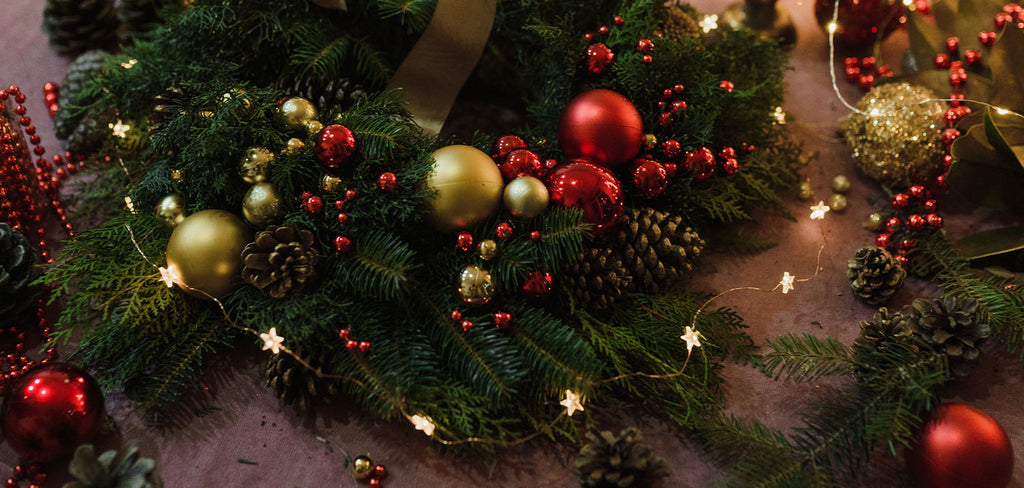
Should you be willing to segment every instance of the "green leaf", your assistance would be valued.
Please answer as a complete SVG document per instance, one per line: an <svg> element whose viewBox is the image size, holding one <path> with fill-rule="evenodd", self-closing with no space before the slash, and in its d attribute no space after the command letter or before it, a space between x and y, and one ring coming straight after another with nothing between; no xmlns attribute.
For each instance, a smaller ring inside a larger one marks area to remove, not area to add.
<svg viewBox="0 0 1024 488"><path fill-rule="evenodd" d="M998 79L999 83L994 86L991 102L995 106L1020 113L1024 112L1024 65L1021 61L1024 57L1024 31L1015 27L1004 28L998 40L992 48L988 59L992 69L993 79Z"/></svg>
<svg viewBox="0 0 1024 488"><path fill-rule="evenodd" d="M970 128L967 133L956 140L951 149L955 162L950 168L947 178L949 186L973 203L995 209L1015 213L1024 213L1024 193L1019 190L1024 187L1024 171L1018 163L1002 156L998 150L989 143L983 125L977 125Z"/></svg>
<svg viewBox="0 0 1024 488"><path fill-rule="evenodd" d="M1024 225L1020 225L978 232L965 237L952 244L958 254L970 260L983 258L1024 249Z"/></svg>
<svg viewBox="0 0 1024 488"><path fill-rule="evenodd" d="M938 25L926 16L916 13L912 13L908 16L907 29L909 41L908 51L914 60L914 65L923 72L930 72L934 61L935 52L943 52L945 37ZM932 6L936 19L940 18L940 10L949 8L947 2L937 2Z"/></svg>
<svg viewBox="0 0 1024 488"><path fill-rule="evenodd" d="M1024 120L1019 117L1007 114L993 116L991 110L986 109L984 116L984 125L988 141L1004 157L1024 167ZM1000 118L1000 122L997 126L996 117Z"/></svg>

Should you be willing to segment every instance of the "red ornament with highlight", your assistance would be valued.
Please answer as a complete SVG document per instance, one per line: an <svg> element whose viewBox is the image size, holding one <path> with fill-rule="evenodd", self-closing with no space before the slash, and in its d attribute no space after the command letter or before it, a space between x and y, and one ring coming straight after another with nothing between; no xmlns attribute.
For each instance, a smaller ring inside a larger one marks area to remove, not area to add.
<svg viewBox="0 0 1024 488"><path fill-rule="evenodd" d="M592 73L597 74L604 73L614 60L615 56L614 52L603 43L595 43L588 46L586 53L586 60L587 70Z"/></svg>
<svg viewBox="0 0 1024 488"><path fill-rule="evenodd" d="M328 168L337 169L356 152L356 140L352 131L343 125L337 124L332 124L323 128L316 136L314 150L317 159Z"/></svg>
<svg viewBox="0 0 1024 488"><path fill-rule="evenodd" d="M390 172L384 172L379 176L378 181L378 186L381 190L386 191L392 191L396 189L398 185L397 178L395 174Z"/></svg>
<svg viewBox="0 0 1024 488"><path fill-rule="evenodd" d="M668 174L663 165L653 159L638 159L634 164L632 170L633 181L641 195L647 198L654 198L661 194L667 187Z"/></svg>
<svg viewBox="0 0 1024 488"><path fill-rule="evenodd" d="M527 148L527 145L523 139L515 135L505 135L498 138L495 142L492 148L492 158L498 160L502 159L512 151L518 149L523 149Z"/></svg>
<svg viewBox="0 0 1024 488"><path fill-rule="evenodd" d="M884 39L906 21L902 2L895 2L887 0L839 0L839 7L835 39L838 46L854 50L871 46L878 40ZM832 22L835 0L816 0L814 6L815 16L820 26L827 31L827 25Z"/></svg>
<svg viewBox="0 0 1024 488"><path fill-rule="evenodd" d="M630 161L639 153L643 145L644 139L642 119L636 107L625 97L614 91L602 89L595 89L583 93L574 98L564 109L559 120L558 133L559 143L567 158L574 160L578 159L607 167L614 167Z"/></svg>
<svg viewBox="0 0 1024 488"><path fill-rule="evenodd" d="M607 169L589 163L578 162L565 165L555 169L546 181L552 203L565 207L582 209L584 221L593 225L594 235L603 235L614 228L623 212L624 204L622 186L616 177Z"/></svg>
<svg viewBox="0 0 1024 488"><path fill-rule="evenodd" d="M534 152L527 149L516 149L509 152L500 166L502 176L507 180L511 180L521 176L531 176L539 179L544 177L546 170L544 161Z"/></svg>
<svg viewBox="0 0 1024 488"><path fill-rule="evenodd" d="M919 430L917 446L907 452L906 463L912 478L923 488L1005 488L1010 482L1014 465L1013 449L1003 428L990 416L978 408L963 404L951 403L938 406L933 413L931 419Z"/></svg>

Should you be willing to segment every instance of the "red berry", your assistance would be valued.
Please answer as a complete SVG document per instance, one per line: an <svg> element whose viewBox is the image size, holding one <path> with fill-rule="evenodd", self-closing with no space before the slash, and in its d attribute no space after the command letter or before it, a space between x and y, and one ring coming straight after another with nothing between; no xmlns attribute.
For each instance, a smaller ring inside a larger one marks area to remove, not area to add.
<svg viewBox="0 0 1024 488"><path fill-rule="evenodd" d="M671 113L677 113L683 111L685 111L688 107L686 102L682 100L678 100L671 103Z"/></svg>
<svg viewBox="0 0 1024 488"><path fill-rule="evenodd" d="M507 222L502 222L497 225L496 232L497 237L502 238L502 239L511 237L513 234L513 230L512 225Z"/></svg>
<svg viewBox="0 0 1024 488"><path fill-rule="evenodd" d="M472 234L466 231L462 231L458 233L456 247L463 251L468 251L472 248L473 244L473 238Z"/></svg>
<svg viewBox="0 0 1024 488"><path fill-rule="evenodd" d="M535 230L530 233L530 237L531 241L535 242L539 242L540 241L542 236L540 232L540 231Z"/></svg>
<svg viewBox="0 0 1024 488"><path fill-rule="evenodd" d="M877 236L875 241L877 247L886 248L889 246L891 237L889 233L882 233Z"/></svg>
<svg viewBox="0 0 1024 488"><path fill-rule="evenodd" d="M671 89L665 89L662 94L662 95L664 99L668 99L672 97L673 93Z"/></svg>
<svg viewBox="0 0 1024 488"><path fill-rule="evenodd" d="M937 204L936 200L932 199L929 199L924 202L924 206L925 210L931 213L935 212L937 208Z"/></svg>
<svg viewBox="0 0 1024 488"><path fill-rule="evenodd" d="M730 81L724 80L720 82L719 86L720 88L725 90L728 92L732 92L734 89L734 84Z"/></svg>
<svg viewBox="0 0 1024 488"><path fill-rule="evenodd" d="M369 351L371 347L370 343L366 341L360 341L358 345L359 351L363 353L365 353Z"/></svg>
<svg viewBox="0 0 1024 488"><path fill-rule="evenodd" d="M969 65L974 65L978 63L982 60L982 52L975 50L967 50L964 55L965 62Z"/></svg>
<svg viewBox="0 0 1024 488"><path fill-rule="evenodd" d="M921 199L925 198L927 190L923 185L916 184L912 185L908 188L910 195L916 198Z"/></svg>
<svg viewBox="0 0 1024 488"><path fill-rule="evenodd" d="M498 311L493 314L493 320L496 328L500 329L504 329L508 327L511 323L511 314L506 312Z"/></svg>
<svg viewBox="0 0 1024 488"><path fill-rule="evenodd" d="M952 128L947 128L942 131L942 140L944 144L948 147L953 143L955 139L961 135L961 133L958 129Z"/></svg>
<svg viewBox="0 0 1024 488"><path fill-rule="evenodd" d="M847 66L845 69L845 76L848 81L856 81L860 76L861 71L859 67L855 66Z"/></svg>
<svg viewBox="0 0 1024 488"><path fill-rule="evenodd" d="M913 231L918 232L923 230L927 224L927 222L921 215L913 214L908 217L907 221L909 229Z"/></svg>
<svg viewBox="0 0 1024 488"><path fill-rule="evenodd" d="M345 193L344 197L346 201L352 200L352 199L356 198L357 194L356 190L352 189L348 189Z"/></svg>
<svg viewBox="0 0 1024 488"><path fill-rule="evenodd" d="M994 25L997 30L1002 29L1006 22L1013 22L1014 17L1011 13L1005 12L1000 12L995 15L994 20Z"/></svg>
<svg viewBox="0 0 1024 488"><path fill-rule="evenodd" d="M870 91L872 89L874 81L874 76L869 74L863 74L858 79L858 86L862 89L866 91Z"/></svg>
<svg viewBox="0 0 1024 488"><path fill-rule="evenodd" d="M323 205L322 201L320 197L315 195L310 195L306 197L302 203L302 208L307 212L311 214L315 214L321 212L323 209Z"/></svg>
<svg viewBox="0 0 1024 488"><path fill-rule="evenodd" d="M992 31L983 31L979 33L978 38L979 42L984 46L991 47L995 41L997 37L996 33Z"/></svg>
<svg viewBox="0 0 1024 488"><path fill-rule="evenodd" d="M473 327L473 323L468 320L464 320L461 322L461 326L464 331L468 331Z"/></svg>
<svg viewBox="0 0 1024 488"><path fill-rule="evenodd" d="M598 29L598 33L602 34L603 35L608 34L609 30L610 29L606 26L600 26Z"/></svg>
<svg viewBox="0 0 1024 488"><path fill-rule="evenodd" d="M645 64L651 64L653 61L653 57L650 55L646 55L646 54L642 56L641 61Z"/></svg>
<svg viewBox="0 0 1024 488"><path fill-rule="evenodd" d="M334 206L336 210L341 210L343 209L345 205L345 201L343 200L337 200L334 202Z"/></svg>
<svg viewBox="0 0 1024 488"><path fill-rule="evenodd" d="M734 175L739 171L740 167L738 160L734 158L730 158L722 161L722 167L727 175Z"/></svg>
<svg viewBox="0 0 1024 488"><path fill-rule="evenodd" d="M948 37L945 42L946 48L948 52L953 53L957 52L959 49L959 37Z"/></svg>
<svg viewBox="0 0 1024 488"><path fill-rule="evenodd" d="M340 225L344 225L348 222L349 218L349 216L347 213L339 212L337 216L337 220Z"/></svg>
<svg viewBox="0 0 1024 488"><path fill-rule="evenodd" d="M368 486L371 488L378 488L381 486L381 482L379 479L375 478L370 478L368 481Z"/></svg>
<svg viewBox="0 0 1024 488"><path fill-rule="evenodd" d="M350 330L348 329L340 329L338 334L339 338L343 340L347 340L349 338L350 334Z"/></svg>
<svg viewBox="0 0 1024 488"><path fill-rule="evenodd" d="M460 311L456 310L452 310L450 313L450 318L454 321L461 321L462 317L462 315Z"/></svg>
<svg viewBox="0 0 1024 488"><path fill-rule="evenodd" d="M893 76L893 71L889 65L884 65L878 68L878 72L879 78L884 78Z"/></svg>
<svg viewBox="0 0 1024 488"><path fill-rule="evenodd" d="M894 208L906 208L910 202L910 198L907 194L903 193L898 193L893 196L892 204Z"/></svg>
<svg viewBox="0 0 1024 488"><path fill-rule="evenodd" d="M948 98L953 101L948 102L953 107L961 107L960 100L964 99L965 95L962 93L951 93Z"/></svg>
<svg viewBox="0 0 1024 488"><path fill-rule="evenodd" d="M378 181L378 187L382 190L387 191L391 191L397 188L398 184L396 175L391 172L384 172L379 176Z"/></svg>
<svg viewBox="0 0 1024 488"><path fill-rule="evenodd" d="M958 88L962 87L967 81L967 77L966 73L962 72L954 72L950 74L948 78L951 85Z"/></svg>
<svg viewBox="0 0 1024 488"><path fill-rule="evenodd" d="M613 22L616 26L620 26L624 24L624 19L620 16L615 16L613 20Z"/></svg>
<svg viewBox="0 0 1024 488"><path fill-rule="evenodd" d="M875 57L871 56L867 56L860 60L860 65L862 69L870 71L874 70L876 66L876 61Z"/></svg>
<svg viewBox="0 0 1024 488"><path fill-rule="evenodd" d="M350 339L346 341L346 349L353 352L357 350L359 345L357 341Z"/></svg>
<svg viewBox="0 0 1024 488"><path fill-rule="evenodd" d="M893 232L899 228L904 222L898 217L894 216L887 220L886 224L886 228L889 232Z"/></svg>
<svg viewBox="0 0 1024 488"><path fill-rule="evenodd" d="M917 241L906 239L899 243L900 250L905 251L911 250L917 246Z"/></svg>
<svg viewBox="0 0 1024 488"><path fill-rule="evenodd" d="M594 43L587 48L586 57L587 70L592 73L597 74L604 73L614 60L615 56L614 52L603 43Z"/></svg>
<svg viewBox="0 0 1024 488"><path fill-rule="evenodd" d="M858 58L854 57L847 57L845 58L844 59L844 66L848 67L853 66L857 66L860 62Z"/></svg>
<svg viewBox="0 0 1024 488"><path fill-rule="evenodd" d="M937 187L941 188L945 188L949 185L946 181L946 175L944 174L939 174L935 179L935 183Z"/></svg>
<svg viewBox="0 0 1024 488"><path fill-rule="evenodd" d="M936 214L932 213L928 214L926 218L928 225L936 229L941 229L943 225L943 221L942 217Z"/></svg>
<svg viewBox="0 0 1024 488"><path fill-rule="evenodd" d="M905 270L909 267L909 260L905 254L898 254L894 255L894 259L896 259Z"/></svg>
<svg viewBox="0 0 1024 488"><path fill-rule="evenodd" d="M681 94L684 90L685 89L684 85L680 84L675 84L672 88L673 92L677 94Z"/></svg>
<svg viewBox="0 0 1024 488"><path fill-rule="evenodd" d="M654 44L652 40L647 38L643 38L638 40L636 47L637 51L648 53L653 52L654 48Z"/></svg>
<svg viewBox="0 0 1024 488"><path fill-rule="evenodd" d="M934 65L936 69L946 69L950 67L950 56L945 53L939 53L935 55L934 61Z"/></svg>
<svg viewBox="0 0 1024 488"><path fill-rule="evenodd" d="M334 241L335 249L340 253L346 253L350 250L351 246L351 242L350 238L343 236L337 236Z"/></svg>

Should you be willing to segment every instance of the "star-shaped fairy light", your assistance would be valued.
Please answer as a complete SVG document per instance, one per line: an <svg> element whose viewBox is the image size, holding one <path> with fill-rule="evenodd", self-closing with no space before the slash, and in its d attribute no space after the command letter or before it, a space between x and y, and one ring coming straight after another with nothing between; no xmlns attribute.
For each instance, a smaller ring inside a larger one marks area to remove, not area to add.
<svg viewBox="0 0 1024 488"><path fill-rule="evenodd" d="M687 348L689 354L694 347L701 347L700 338L700 333L694 329L690 326L686 326L684 335L681 336L681 339L687 343Z"/></svg>
<svg viewBox="0 0 1024 488"><path fill-rule="evenodd" d="M779 283L782 287L782 293L787 295L789 291L794 289L795 276L791 275L788 271L785 271L781 281Z"/></svg>
<svg viewBox="0 0 1024 488"><path fill-rule="evenodd" d="M411 420L417 430L423 431L427 436L432 436L436 427L429 417L422 416L417 414L412 416L410 420Z"/></svg>
<svg viewBox="0 0 1024 488"><path fill-rule="evenodd" d="M276 327L271 327L268 333L260 333L259 336L264 342L262 350L270 350L275 354L279 354L281 350L284 338L276 334Z"/></svg>
<svg viewBox="0 0 1024 488"><path fill-rule="evenodd" d="M136 59L129 59L128 61L120 63L121 66L125 69L130 69L134 67L138 62L138 60Z"/></svg>
<svg viewBox="0 0 1024 488"><path fill-rule="evenodd" d="M771 115L774 119L776 124L782 125L786 124L786 114L781 106L776 106L774 110Z"/></svg>
<svg viewBox="0 0 1024 488"><path fill-rule="evenodd" d="M699 24L703 32L707 33L718 28L718 15L714 14L710 14L703 17Z"/></svg>
<svg viewBox="0 0 1024 488"><path fill-rule="evenodd" d="M574 392L566 388L565 393L566 397L559 404L566 408L566 414L570 417L577 411L583 411L582 398Z"/></svg>
<svg viewBox="0 0 1024 488"><path fill-rule="evenodd" d="M112 131L113 135L120 138L126 138L127 132L131 129L130 125L125 124L119 119L114 123L109 123L108 126Z"/></svg>
<svg viewBox="0 0 1024 488"><path fill-rule="evenodd" d="M825 215L830 209L829 205L825 205L823 201L819 201L817 204L810 207L811 211L810 218L812 220L823 220Z"/></svg>
<svg viewBox="0 0 1024 488"><path fill-rule="evenodd" d="M173 264L167 267L159 267L160 278L168 288L172 288L173 286L182 282L182 278Z"/></svg>

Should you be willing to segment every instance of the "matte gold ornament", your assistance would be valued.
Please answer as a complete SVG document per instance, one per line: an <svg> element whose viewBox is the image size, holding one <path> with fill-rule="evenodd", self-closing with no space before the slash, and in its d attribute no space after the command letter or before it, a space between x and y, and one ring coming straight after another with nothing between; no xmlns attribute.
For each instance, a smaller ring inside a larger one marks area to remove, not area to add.
<svg viewBox="0 0 1024 488"><path fill-rule="evenodd" d="M286 147L283 153L287 155L296 155L301 153L305 148L305 144L303 140L298 138L290 138L286 143Z"/></svg>
<svg viewBox="0 0 1024 488"><path fill-rule="evenodd" d="M301 97L289 97L278 107L278 118L287 130L300 131L305 130L306 122L317 119L318 115L317 109L313 103L306 99Z"/></svg>
<svg viewBox="0 0 1024 488"><path fill-rule="evenodd" d="M498 250L497 243L491 239L487 239L480 242L478 246L478 253L481 259L488 261L496 257Z"/></svg>
<svg viewBox="0 0 1024 488"><path fill-rule="evenodd" d="M240 273L242 268L241 252L245 245L252 240L252 233L244 221L233 213L222 210L204 210L191 215L175 228L168 240L166 254L167 267L181 278L183 291L197 297L204 298L208 295L216 298L220 298L242 282Z"/></svg>
<svg viewBox="0 0 1024 488"><path fill-rule="evenodd" d="M490 273L474 265L467 265L460 275L459 280L458 293L464 303L477 305L486 303L492 299L495 292L493 281Z"/></svg>
<svg viewBox="0 0 1024 488"><path fill-rule="evenodd" d="M802 200L809 200L813 198L814 194L813 189L809 181L803 181L799 183L798 192L798 197Z"/></svg>
<svg viewBox="0 0 1024 488"><path fill-rule="evenodd" d="M268 182L261 182L253 185L243 198L242 210L245 220L256 227L264 227L278 222L283 215L281 198L274 186Z"/></svg>
<svg viewBox="0 0 1024 488"><path fill-rule="evenodd" d="M159 202L155 208L155 214L165 220L170 226L175 227L184 221L187 216L185 206L185 202L183 196L179 194L171 194L166 196Z"/></svg>
<svg viewBox="0 0 1024 488"><path fill-rule="evenodd" d="M274 158L274 154L266 148L257 147L253 147L246 150L239 167L239 172L245 182L250 183L257 183L265 180L267 168Z"/></svg>
<svg viewBox="0 0 1024 488"><path fill-rule="evenodd" d="M338 192L341 188L343 183L342 179L336 176L332 175L325 175L321 181L321 186L324 191L329 192Z"/></svg>
<svg viewBox="0 0 1024 488"><path fill-rule="evenodd" d="M530 218L540 215L547 209L550 198L549 191L543 182L533 176L521 176L510 182L505 188L503 201L505 206L515 217Z"/></svg>
<svg viewBox="0 0 1024 488"><path fill-rule="evenodd" d="M870 214L866 219L863 225L866 229L877 232L881 232L885 227L885 221L880 213L875 212Z"/></svg>
<svg viewBox="0 0 1024 488"><path fill-rule="evenodd" d="M833 193L829 198L828 203L829 209L836 212L842 212L846 209L848 204L846 196L842 194L838 193Z"/></svg>
<svg viewBox="0 0 1024 488"><path fill-rule="evenodd" d="M494 214L500 204L504 187L501 173L498 167L487 154L473 147L462 145L450 145L437 150L430 156L435 160L431 174L427 177L426 184L429 189L436 191L431 202L431 211L427 219L438 231L450 231L468 227Z"/></svg>
<svg viewBox="0 0 1024 488"><path fill-rule="evenodd" d="M831 183L834 191L840 193L846 193L850 189L851 183L849 179L844 175L840 175L834 176Z"/></svg>
<svg viewBox="0 0 1024 488"><path fill-rule="evenodd" d="M368 478L372 473L374 466L373 462L367 455L361 455L352 459L350 466L350 470L354 478L360 480Z"/></svg>

